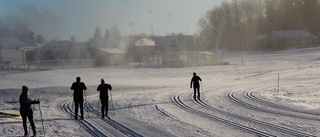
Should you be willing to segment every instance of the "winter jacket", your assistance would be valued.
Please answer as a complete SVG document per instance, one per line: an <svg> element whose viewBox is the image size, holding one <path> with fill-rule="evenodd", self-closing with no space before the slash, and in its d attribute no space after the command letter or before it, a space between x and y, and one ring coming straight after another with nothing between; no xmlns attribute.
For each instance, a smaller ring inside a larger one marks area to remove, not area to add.
<svg viewBox="0 0 320 137"><path fill-rule="evenodd" d="M39 104L39 101L29 99L28 97L24 95L20 95L19 101L20 103L20 112L24 112L26 113L32 111L31 106L33 104Z"/></svg>
<svg viewBox="0 0 320 137"><path fill-rule="evenodd" d="M112 90L112 86L109 84L100 84L97 89L97 91L100 91L100 97L99 95L100 99L108 99L109 98L108 95L108 90Z"/></svg>
<svg viewBox="0 0 320 137"><path fill-rule="evenodd" d="M193 84L193 88L199 88L200 86L199 81L203 81L202 80L199 76L193 76L192 80L191 78L190 88L192 88L192 84Z"/></svg>
<svg viewBox="0 0 320 137"><path fill-rule="evenodd" d="M73 98L75 102L82 102L84 101L83 97L83 93L84 91L82 90L87 90L87 88L83 82L74 82L71 87L71 90L74 90Z"/></svg>

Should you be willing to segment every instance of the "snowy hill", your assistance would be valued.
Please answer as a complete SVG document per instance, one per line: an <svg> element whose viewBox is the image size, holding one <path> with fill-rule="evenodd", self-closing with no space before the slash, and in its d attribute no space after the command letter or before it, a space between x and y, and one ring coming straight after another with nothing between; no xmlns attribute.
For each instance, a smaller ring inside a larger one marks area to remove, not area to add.
<svg viewBox="0 0 320 137"><path fill-rule="evenodd" d="M159 69L149 68L129 68L115 67L67 69L31 72L11 73L1 72L0 79L0 112L19 114L19 97L22 85L28 85L32 99L40 99L45 132L45 136L185 136L219 136L223 137L246 136L320 136L320 103L319 99L320 93L320 47L304 49L293 49L285 51L246 52L244 58L244 65L239 65L241 60L241 53L224 53L224 60L234 65L221 66L178 68L163 68ZM82 81L87 85L85 109L85 120L75 121L71 113L73 109L71 85L77 76L81 77ZM112 101L114 108L110 105L109 115L111 119L101 119L100 114L98 93L96 89L102 77L113 86L112 95ZM0 118L0 136L23 136L22 119ZM190 89L190 81L194 71L202 78L201 101L192 100L193 89ZM34 108L34 118L39 136L44 136L39 109L37 104ZM279 77L279 92L278 89L278 75Z"/></svg>

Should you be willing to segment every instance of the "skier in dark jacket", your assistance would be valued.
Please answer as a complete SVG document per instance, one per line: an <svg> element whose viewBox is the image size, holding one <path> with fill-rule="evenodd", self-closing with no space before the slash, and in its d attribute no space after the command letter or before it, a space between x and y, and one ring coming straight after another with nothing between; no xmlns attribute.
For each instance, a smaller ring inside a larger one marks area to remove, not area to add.
<svg viewBox="0 0 320 137"><path fill-rule="evenodd" d="M87 88L83 82L82 83L80 77L77 77L76 80L77 81L73 83L71 87L71 90L74 90L73 98L75 105L75 110L74 115L75 113L75 119L78 119L78 107L80 103L80 109L81 117L82 121L84 119L83 116L83 103L84 101L83 96L84 90L88 89Z"/></svg>
<svg viewBox="0 0 320 137"><path fill-rule="evenodd" d="M33 112L31 108L31 105L34 104L38 104L41 102L38 100L31 100L29 96L29 91L27 86L22 86L22 92L19 99L20 107L20 114L22 118L23 122L23 127L25 132L25 136L28 136L27 123L27 117L31 125L33 132L34 136L36 136L36 128L33 119Z"/></svg>
<svg viewBox="0 0 320 137"><path fill-rule="evenodd" d="M203 81L202 80L199 76L198 77L194 71L193 76L191 80L190 87L191 89L193 84L194 94L194 99L196 99L196 94L197 92L197 97L200 101L200 90L199 92L200 86L199 81Z"/></svg>
<svg viewBox="0 0 320 137"><path fill-rule="evenodd" d="M101 108L102 117L103 119L105 115L106 117L108 113L108 98L109 98L108 94L108 90L112 90L112 86L110 84L106 84L104 80L105 79L101 79L101 84L98 86L97 91L100 91L100 96L99 96L101 101L101 105L102 103ZM104 116L104 111L106 112Z"/></svg>

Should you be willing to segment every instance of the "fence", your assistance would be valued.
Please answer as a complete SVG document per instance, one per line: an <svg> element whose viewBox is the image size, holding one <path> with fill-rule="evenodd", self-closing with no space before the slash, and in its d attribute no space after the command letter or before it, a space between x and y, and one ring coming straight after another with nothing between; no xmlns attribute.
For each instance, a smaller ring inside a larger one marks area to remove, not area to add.
<svg viewBox="0 0 320 137"><path fill-rule="evenodd" d="M96 60L94 59L60 59L58 60L48 60L40 61L28 62L21 64L17 64L5 63L1 64L0 69L3 70L36 70L34 69L38 70L55 69L59 69L76 68L95 67L97 65L95 64Z"/></svg>

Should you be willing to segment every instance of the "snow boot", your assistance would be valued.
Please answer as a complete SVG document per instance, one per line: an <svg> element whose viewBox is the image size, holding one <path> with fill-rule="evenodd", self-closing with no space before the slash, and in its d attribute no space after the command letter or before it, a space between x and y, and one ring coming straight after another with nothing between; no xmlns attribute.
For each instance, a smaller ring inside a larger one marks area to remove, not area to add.
<svg viewBox="0 0 320 137"><path fill-rule="evenodd" d="M38 135L37 134L36 130L34 130L33 133L34 136Z"/></svg>

